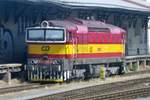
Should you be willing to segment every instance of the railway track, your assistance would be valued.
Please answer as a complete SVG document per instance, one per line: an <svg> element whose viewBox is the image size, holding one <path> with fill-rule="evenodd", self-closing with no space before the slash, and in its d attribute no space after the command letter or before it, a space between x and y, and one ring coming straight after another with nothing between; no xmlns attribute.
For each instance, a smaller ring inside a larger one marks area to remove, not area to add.
<svg viewBox="0 0 150 100"><path fill-rule="evenodd" d="M45 88L47 86L52 86L49 84L44 85L38 84L36 84L32 83L34 84L29 84L17 86L4 88L0 88L0 95L5 94L11 93L18 92L26 90L37 89L41 88Z"/></svg>
<svg viewBox="0 0 150 100"><path fill-rule="evenodd" d="M69 99L80 98L82 96L86 97L87 96L90 94L91 96L91 93L95 94L95 92L101 92L105 93L109 91L110 91L110 89L118 88L119 87L117 86L122 87L121 89L129 85L130 85L131 88L133 85L137 85L141 83L141 82L145 83L143 82L150 82L150 78L144 78L142 79L137 79L131 80L124 82L118 82L112 83L101 85L94 86L80 89L68 91L63 93L56 94L49 96L45 96L44 99L45 97L48 98L54 99L58 98L65 99ZM40 84L36 84L32 83L34 84L28 84L19 86L11 87L4 88L0 88L0 95L5 94L16 92L20 92L21 91L35 89L44 88L48 86L48 87L53 85L51 84L46 84L42 85ZM124 76L129 76L135 74L139 74L146 73L150 72L150 70L147 70L145 71L133 73L130 73ZM44 97L39 97L42 98ZM39 98L34 98L37 99Z"/></svg>
<svg viewBox="0 0 150 100"><path fill-rule="evenodd" d="M150 73L150 69L149 69L147 70L146 70L134 72L125 73L124 75L120 75L123 76L128 76L141 74Z"/></svg>
<svg viewBox="0 0 150 100"><path fill-rule="evenodd" d="M33 98L35 100L35 99L38 100L73 100L77 99L76 100L88 97L89 95L92 96L98 95L101 94L101 95L103 94L107 94L119 91L125 91L130 89L133 88L141 87L141 88L146 86L143 84L150 83L150 77L148 78L137 79L121 82L117 82L101 85L93 86L79 89L73 90L68 91L61 93L50 95L45 96L41 97Z"/></svg>
<svg viewBox="0 0 150 100"><path fill-rule="evenodd" d="M121 100L136 99L138 97L143 97L150 96L150 87L145 87L147 88L141 88L133 89L122 91L120 91L112 93L100 95L99 93L99 95L91 96L83 98L80 98L80 100Z"/></svg>

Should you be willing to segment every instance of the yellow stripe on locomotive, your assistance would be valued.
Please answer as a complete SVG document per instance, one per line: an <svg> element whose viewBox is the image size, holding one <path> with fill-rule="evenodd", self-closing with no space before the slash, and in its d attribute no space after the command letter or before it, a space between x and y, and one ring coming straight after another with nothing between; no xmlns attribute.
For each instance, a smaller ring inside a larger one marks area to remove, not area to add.
<svg viewBox="0 0 150 100"><path fill-rule="evenodd" d="M75 53L72 51L76 51L74 50L77 49L76 53L79 54L83 54L98 53L113 53L117 52L124 53L124 45L122 44L80 44L76 46L78 47L74 48L72 44L68 45L69 44L62 44L60 45L56 44L58 45L54 44L49 45L37 44L29 44L28 47L28 53L31 54L71 54ZM42 50L43 45L44 46L48 46L49 48L49 50L44 50L46 51Z"/></svg>

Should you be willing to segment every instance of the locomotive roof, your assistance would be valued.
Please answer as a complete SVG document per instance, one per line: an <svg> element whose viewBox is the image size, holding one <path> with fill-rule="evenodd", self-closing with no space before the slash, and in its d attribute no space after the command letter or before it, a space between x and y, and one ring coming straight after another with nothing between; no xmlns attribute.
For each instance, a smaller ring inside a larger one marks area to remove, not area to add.
<svg viewBox="0 0 150 100"><path fill-rule="evenodd" d="M50 20L48 21L50 25L58 27L64 27L68 30L78 30L76 29L80 30L82 29L83 30L88 30L88 28L95 28L104 29L108 29L113 33L114 30L115 32L121 30L119 31L123 31L126 32L124 30L116 26L109 24L104 23L104 22L92 20L88 20L76 19L71 19L69 20ZM81 29L80 28L81 26Z"/></svg>

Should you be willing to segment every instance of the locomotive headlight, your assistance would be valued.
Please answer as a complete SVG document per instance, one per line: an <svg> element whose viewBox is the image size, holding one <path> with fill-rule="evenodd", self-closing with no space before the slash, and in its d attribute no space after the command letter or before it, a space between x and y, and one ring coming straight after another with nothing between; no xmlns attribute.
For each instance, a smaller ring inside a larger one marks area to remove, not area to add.
<svg viewBox="0 0 150 100"><path fill-rule="evenodd" d="M53 64L60 64L60 60L53 60Z"/></svg>
<svg viewBox="0 0 150 100"><path fill-rule="evenodd" d="M38 60L37 59L33 59L32 62L32 64L37 64L38 62Z"/></svg>
<svg viewBox="0 0 150 100"><path fill-rule="evenodd" d="M53 64L57 64L57 60L53 60Z"/></svg>
<svg viewBox="0 0 150 100"><path fill-rule="evenodd" d="M27 63L32 64L37 64L38 63L38 59L31 59L27 61L29 62Z"/></svg>

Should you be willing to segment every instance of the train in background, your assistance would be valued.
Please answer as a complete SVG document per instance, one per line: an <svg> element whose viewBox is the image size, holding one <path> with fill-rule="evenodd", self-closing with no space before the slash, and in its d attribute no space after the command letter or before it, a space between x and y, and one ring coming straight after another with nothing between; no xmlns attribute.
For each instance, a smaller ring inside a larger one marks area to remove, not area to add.
<svg viewBox="0 0 150 100"><path fill-rule="evenodd" d="M119 27L108 24L98 21L91 20L73 19L67 20L55 20L43 21L40 26L27 28L26 34L27 52L27 65L26 69L28 73L28 80L33 82L40 81L45 82L43 81L54 82L62 82L73 79L84 79L94 77L100 77L100 67L105 67L107 74L118 74L123 73L124 69L123 65L125 54L125 31Z"/></svg>

